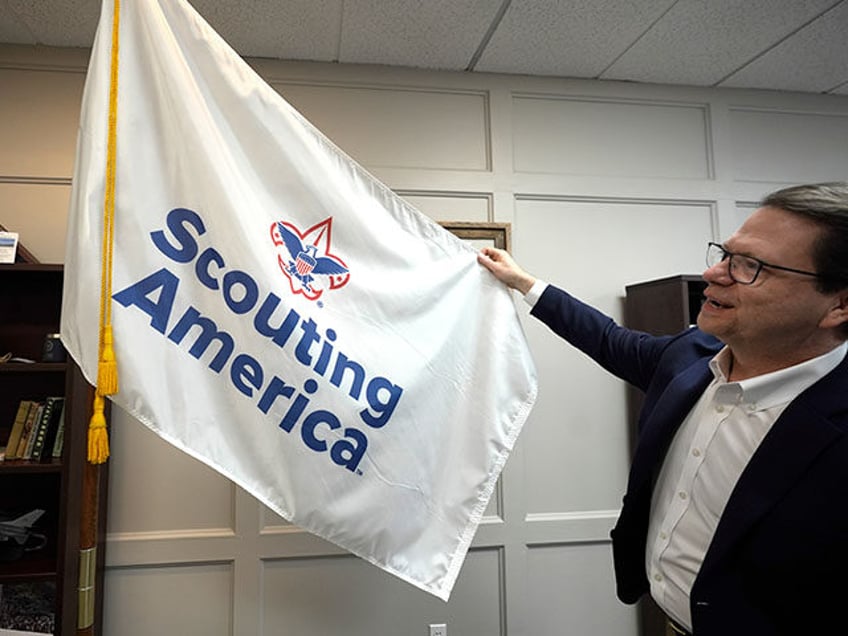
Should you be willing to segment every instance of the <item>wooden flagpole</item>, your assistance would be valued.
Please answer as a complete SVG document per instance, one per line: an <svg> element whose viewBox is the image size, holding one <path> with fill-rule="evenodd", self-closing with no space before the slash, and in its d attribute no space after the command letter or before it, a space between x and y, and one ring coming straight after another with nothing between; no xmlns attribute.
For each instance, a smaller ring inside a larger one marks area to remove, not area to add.
<svg viewBox="0 0 848 636"><path fill-rule="evenodd" d="M82 507L81 515L77 628L77 636L94 636L94 625L98 601L96 585L98 557L97 552L99 520L98 516L100 492L101 466L109 458L108 435L105 414L105 396L118 392L117 367L112 346L111 305L112 269L117 151L117 125L120 0L114 0L111 40L107 150L103 218L99 339L99 360L97 382L94 393L91 419L89 423L87 448L88 458L83 471Z"/></svg>

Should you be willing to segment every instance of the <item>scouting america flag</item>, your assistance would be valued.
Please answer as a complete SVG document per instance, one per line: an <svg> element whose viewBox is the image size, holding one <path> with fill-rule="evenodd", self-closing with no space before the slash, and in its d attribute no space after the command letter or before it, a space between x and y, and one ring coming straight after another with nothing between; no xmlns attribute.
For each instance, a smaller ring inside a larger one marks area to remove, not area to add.
<svg viewBox="0 0 848 636"><path fill-rule="evenodd" d="M93 384L104 346L103 315L108 317L118 381L112 402L174 445L233 480L281 516L446 601L501 471L536 397L535 372L509 291L477 264L475 251L404 202L350 159L279 96L182 0L134 0L121 3L117 23L112 0L104 0L85 89L69 220L61 333L65 346Z"/></svg>

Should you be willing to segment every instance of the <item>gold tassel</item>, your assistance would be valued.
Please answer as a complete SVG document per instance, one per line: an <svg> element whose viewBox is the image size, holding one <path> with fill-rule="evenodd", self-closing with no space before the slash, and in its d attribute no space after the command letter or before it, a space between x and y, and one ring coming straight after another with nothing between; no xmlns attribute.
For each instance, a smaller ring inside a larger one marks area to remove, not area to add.
<svg viewBox="0 0 848 636"><path fill-rule="evenodd" d="M105 463L109 456L109 451L108 434L104 411L105 405L105 401L102 395L98 391L95 395L93 407L93 413L89 424L88 435L88 461L93 464L100 464Z"/></svg>
<svg viewBox="0 0 848 636"><path fill-rule="evenodd" d="M120 0L114 0L112 27L112 45L110 65L109 108L107 139L106 176L104 195L103 241L102 245L99 344L100 358L97 371L97 384L88 431L88 461L92 464L104 464L109 456L108 432L105 417L105 396L117 393L118 389L117 367L113 345L113 335L111 325L111 302L115 197L116 170L118 81Z"/></svg>
<svg viewBox="0 0 848 636"><path fill-rule="evenodd" d="M113 338L111 325L105 325L103 335L103 344L101 356L98 367L97 389L103 395L112 395L118 392L118 385L117 366L113 346Z"/></svg>

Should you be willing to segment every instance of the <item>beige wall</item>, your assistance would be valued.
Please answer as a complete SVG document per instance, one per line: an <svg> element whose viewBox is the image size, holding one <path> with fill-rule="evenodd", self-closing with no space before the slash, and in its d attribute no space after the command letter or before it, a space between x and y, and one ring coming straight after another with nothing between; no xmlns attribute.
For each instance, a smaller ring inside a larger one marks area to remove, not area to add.
<svg viewBox="0 0 848 636"><path fill-rule="evenodd" d="M356 67L261 61L253 63L263 76L334 141L383 181L435 219L511 222L514 254L527 268L620 318L625 284L676 273L700 273L706 241L723 238L739 224L763 193L791 182L848 178L848 98ZM118 411L113 418L104 634L126 636L157 634L202 635L425 636L428 623L447 623L450 636L637 635L636 611L615 601L608 540L626 478L628 453L624 387L565 346L532 319L524 322L540 375L540 397L507 468L449 603L445 604L286 524L246 494ZM61 262L79 105L86 61L85 51L0 47L0 223L21 233L22 242L44 262Z"/></svg>

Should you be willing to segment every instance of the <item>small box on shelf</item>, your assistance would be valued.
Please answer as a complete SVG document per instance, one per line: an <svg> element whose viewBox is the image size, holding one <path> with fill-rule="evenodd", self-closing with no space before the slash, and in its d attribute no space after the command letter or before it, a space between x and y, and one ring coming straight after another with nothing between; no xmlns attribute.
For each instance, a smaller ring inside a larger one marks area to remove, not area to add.
<svg viewBox="0 0 848 636"><path fill-rule="evenodd" d="M54 634L55 626L56 589L53 582L44 581L40 582L26 582L15 584L7 584L0 586L0 636L4 633L19 634Z"/></svg>

